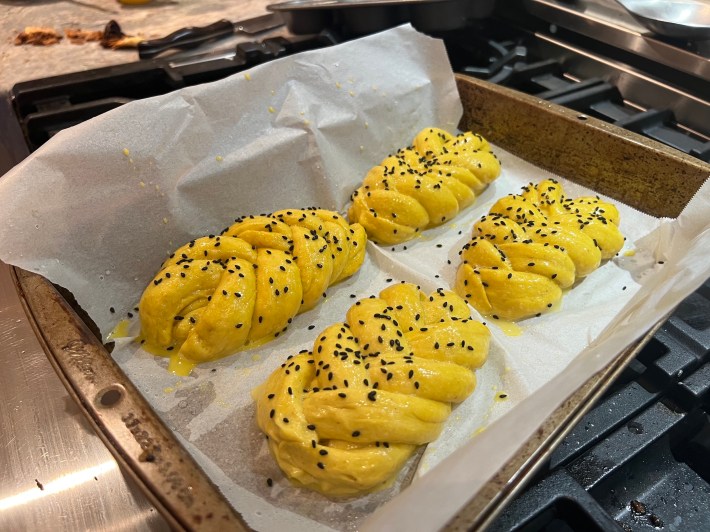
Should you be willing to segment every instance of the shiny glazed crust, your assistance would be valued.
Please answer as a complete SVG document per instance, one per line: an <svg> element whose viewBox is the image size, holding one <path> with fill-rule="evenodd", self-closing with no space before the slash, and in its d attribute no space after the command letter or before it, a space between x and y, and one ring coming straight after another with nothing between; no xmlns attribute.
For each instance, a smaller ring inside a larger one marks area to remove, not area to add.
<svg viewBox="0 0 710 532"><path fill-rule="evenodd" d="M355 273L364 261L366 242L365 231L357 224L350 225L338 214L333 211L292 209L277 212L270 215L250 216L239 220L220 235L199 238L178 249L164 264L144 292L140 302L141 334L149 350L172 356L173 370L181 363L188 364L213 360L232 353L245 345L263 341L281 334L296 314L312 307L324 296L327 287Z"/></svg>
<svg viewBox="0 0 710 532"><path fill-rule="evenodd" d="M521 194L504 196L495 203L488 213L473 226L473 236L460 252L462 262L457 271L455 290L480 312L497 318L515 320L541 314L561 299L563 289L571 287L575 281L595 270L603 260L612 258L623 246L624 238L618 228L619 214L616 207L595 197L566 198L560 184L553 180L545 180L538 184L526 186Z"/></svg>
<svg viewBox="0 0 710 532"><path fill-rule="evenodd" d="M436 440L451 410L451 405L462 401L473 392L476 383L474 370L482 365L487 357L490 333L484 325L470 319L470 311L465 302L453 292L439 290L426 297L415 285L402 283L383 290L378 297L360 300L348 310L346 322L335 323L320 333L311 350L292 356L260 386L256 395L258 425L267 436L270 450L285 475L293 482L332 497L357 496L387 486L418 446Z"/></svg>
<svg viewBox="0 0 710 532"><path fill-rule="evenodd" d="M413 145L390 156L369 171L362 184L351 196L352 204L348 213L350 219L359 223L365 228L370 239L381 244L389 245L408 241L426 228L434 227L454 218L460 211L473 203L477 194L484 190L500 173L500 163L484 138L469 131L455 136L436 128L423 129L415 138Z"/></svg>

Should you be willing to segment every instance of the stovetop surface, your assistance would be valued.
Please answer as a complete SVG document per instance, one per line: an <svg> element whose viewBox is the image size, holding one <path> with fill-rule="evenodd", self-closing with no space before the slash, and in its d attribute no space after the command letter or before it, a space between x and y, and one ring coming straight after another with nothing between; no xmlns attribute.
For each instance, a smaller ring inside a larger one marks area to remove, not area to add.
<svg viewBox="0 0 710 532"><path fill-rule="evenodd" d="M489 531L554 531L575 530L582 526L587 530L633 530L656 529L699 531L710 528L710 360L710 282L706 282L699 290L685 300L607 392L605 396L564 439L524 494L503 511Z"/></svg>
<svg viewBox="0 0 710 532"><path fill-rule="evenodd" d="M527 490L502 513L490 530L514 530L641 529L710 530L710 324L710 284L706 284L684 302L605 395L564 440ZM519 19L478 24L473 31L458 31L444 35L454 70L527 92L646 135L706 161L710 161L709 121L705 121L707 101L694 113L686 108L655 107L654 102L668 102L666 88L650 82L639 92L639 81L629 82L627 77L645 67L647 59L630 62L626 53L620 53L601 68L595 58L571 56L570 48L583 49L591 43L587 36L564 30L553 30L545 20L535 20L528 31L518 28ZM37 149L56 132L135 99L157 95L180 87L216 80L271 59L340 42L337 32L328 31L312 36L281 37L241 42L232 53L145 61L18 84L12 90L14 109L30 150ZM703 90L702 82L684 73L677 88L692 99ZM561 46L559 39L573 36L574 46Z"/></svg>
<svg viewBox="0 0 710 532"><path fill-rule="evenodd" d="M507 86L574 109L652 138L705 161L710 161L710 103L703 98L710 92L710 81L659 65L649 68L647 58L630 55L600 42L593 42L586 36L561 29L551 30L547 22L528 16L523 28L518 16L473 22L470 28L441 33L455 71ZM16 84L11 91L13 106L30 150L36 149L58 131L138 98L150 97L183 87L216 80L276 58L341 42L344 38L336 31L327 30L316 35L277 37L239 43L233 49L194 55L179 54L170 57L109 67Z"/></svg>

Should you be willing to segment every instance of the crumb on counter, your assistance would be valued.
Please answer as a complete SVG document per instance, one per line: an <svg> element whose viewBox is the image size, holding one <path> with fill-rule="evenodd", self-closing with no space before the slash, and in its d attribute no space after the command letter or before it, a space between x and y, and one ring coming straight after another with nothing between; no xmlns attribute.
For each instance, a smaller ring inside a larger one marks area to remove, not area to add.
<svg viewBox="0 0 710 532"><path fill-rule="evenodd" d="M122 152L124 156L129 156L130 154L130 152L128 148L124 148L122 151Z"/></svg>

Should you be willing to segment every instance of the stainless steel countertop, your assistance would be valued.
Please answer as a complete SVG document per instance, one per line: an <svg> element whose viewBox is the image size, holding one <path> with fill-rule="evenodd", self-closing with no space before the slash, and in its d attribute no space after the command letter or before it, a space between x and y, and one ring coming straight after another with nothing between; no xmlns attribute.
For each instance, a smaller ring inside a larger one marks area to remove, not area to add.
<svg viewBox="0 0 710 532"><path fill-rule="evenodd" d="M168 530L166 523L129 478L124 476L113 457L86 421L56 375L34 333L25 313L10 275L10 267L0 261L0 399L0 530Z"/></svg>

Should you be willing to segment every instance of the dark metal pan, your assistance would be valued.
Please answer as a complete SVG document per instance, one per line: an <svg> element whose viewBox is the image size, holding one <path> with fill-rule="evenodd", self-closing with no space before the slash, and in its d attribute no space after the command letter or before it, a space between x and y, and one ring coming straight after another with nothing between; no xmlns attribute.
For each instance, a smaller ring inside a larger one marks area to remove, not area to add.
<svg viewBox="0 0 710 532"><path fill-rule="evenodd" d="M408 22L421 32L434 33L464 28L473 20L487 17L493 12L496 0L317 0L293 0L286 2L268 5L266 9L282 13L288 28L293 34L307 34L318 33L326 29L336 31L345 36L358 36L380 31Z"/></svg>

